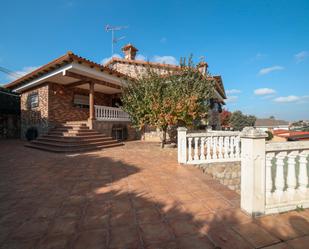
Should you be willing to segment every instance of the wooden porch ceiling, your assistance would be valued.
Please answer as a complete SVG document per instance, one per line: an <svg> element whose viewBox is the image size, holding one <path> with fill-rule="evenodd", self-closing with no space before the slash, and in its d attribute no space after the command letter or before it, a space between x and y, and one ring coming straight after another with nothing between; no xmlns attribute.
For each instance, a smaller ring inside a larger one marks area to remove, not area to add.
<svg viewBox="0 0 309 249"><path fill-rule="evenodd" d="M72 72L68 71L66 71L64 75L72 78L79 79L79 81L67 84L66 87L75 87L89 83L92 83L108 87L115 89L119 89L123 88L119 85L114 84L112 83L97 79L87 76Z"/></svg>

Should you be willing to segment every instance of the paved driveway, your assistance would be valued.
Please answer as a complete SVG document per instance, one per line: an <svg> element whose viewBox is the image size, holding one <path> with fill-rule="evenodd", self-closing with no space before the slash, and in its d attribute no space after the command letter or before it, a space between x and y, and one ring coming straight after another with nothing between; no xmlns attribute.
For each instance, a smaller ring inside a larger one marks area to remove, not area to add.
<svg viewBox="0 0 309 249"><path fill-rule="evenodd" d="M79 248L83 249L100 248L153 248L157 249L208 248L220 247L229 249L254 248L270 248L274 249L293 248L309 248L309 211L295 212L253 220L239 209L239 196L202 173L196 168L180 166L176 163L176 151L171 149L161 150L155 143L131 142L122 147L107 149L103 151L74 155L54 154L23 147L19 140L0 141L0 248L55 248Z"/></svg>

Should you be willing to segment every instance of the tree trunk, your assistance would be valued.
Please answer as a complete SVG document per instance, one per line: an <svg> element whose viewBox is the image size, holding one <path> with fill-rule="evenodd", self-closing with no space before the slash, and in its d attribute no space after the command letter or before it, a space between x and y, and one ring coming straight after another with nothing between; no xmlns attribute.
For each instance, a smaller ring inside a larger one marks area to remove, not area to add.
<svg viewBox="0 0 309 249"><path fill-rule="evenodd" d="M163 135L161 143L161 148L164 148L164 146L166 142L167 127L164 127L163 129L162 127Z"/></svg>

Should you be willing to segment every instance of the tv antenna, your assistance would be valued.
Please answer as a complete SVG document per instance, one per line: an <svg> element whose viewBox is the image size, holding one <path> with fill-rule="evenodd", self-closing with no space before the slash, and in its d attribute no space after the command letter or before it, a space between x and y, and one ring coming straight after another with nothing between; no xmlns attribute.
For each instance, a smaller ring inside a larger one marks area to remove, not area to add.
<svg viewBox="0 0 309 249"><path fill-rule="evenodd" d="M119 41L125 38L125 36L119 37L121 38L116 38L114 37L114 33L115 31L119 31L123 29L127 29L129 27L127 26L116 26L106 25L105 27L105 31L108 32L110 32L111 30L112 36L111 45L112 53L113 56L114 52L114 44L115 44Z"/></svg>

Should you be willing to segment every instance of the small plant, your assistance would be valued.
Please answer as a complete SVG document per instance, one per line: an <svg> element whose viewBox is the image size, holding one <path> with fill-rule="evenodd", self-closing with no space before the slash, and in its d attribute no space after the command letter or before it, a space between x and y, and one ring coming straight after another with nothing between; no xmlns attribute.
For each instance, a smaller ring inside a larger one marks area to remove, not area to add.
<svg viewBox="0 0 309 249"><path fill-rule="evenodd" d="M273 135L272 132L268 131L266 131L266 132L268 136L266 137L266 141L269 141L273 139Z"/></svg>
<svg viewBox="0 0 309 249"><path fill-rule="evenodd" d="M295 211L299 212L304 211L303 205L297 205Z"/></svg>

